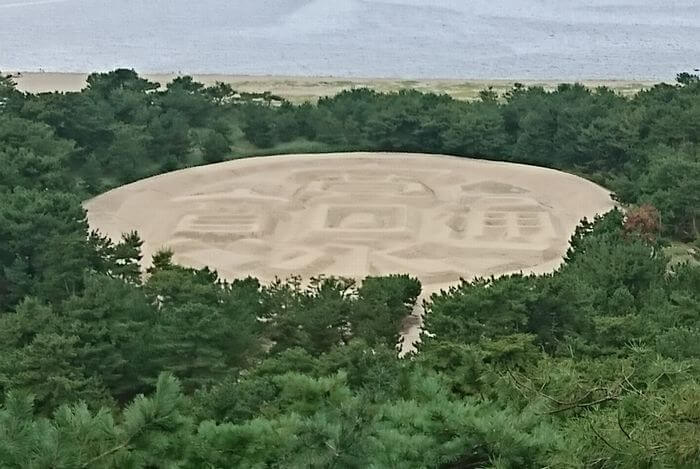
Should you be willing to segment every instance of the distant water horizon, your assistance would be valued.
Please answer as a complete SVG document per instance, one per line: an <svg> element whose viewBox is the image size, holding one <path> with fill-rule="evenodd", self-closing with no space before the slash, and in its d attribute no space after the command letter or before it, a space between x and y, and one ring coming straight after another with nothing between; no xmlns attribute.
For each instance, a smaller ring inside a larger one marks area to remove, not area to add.
<svg viewBox="0 0 700 469"><path fill-rule="evenodd" d="M103 71L121 67L134 68L143 73L154 73L413 78L570 80L575 79L668 80L680 72L700 70L700 2L693 0L595 0L476 0L472 1L432 0L428 6L422 0L211 0L25 0L0 0L0 70L63 72Z"/></svg>

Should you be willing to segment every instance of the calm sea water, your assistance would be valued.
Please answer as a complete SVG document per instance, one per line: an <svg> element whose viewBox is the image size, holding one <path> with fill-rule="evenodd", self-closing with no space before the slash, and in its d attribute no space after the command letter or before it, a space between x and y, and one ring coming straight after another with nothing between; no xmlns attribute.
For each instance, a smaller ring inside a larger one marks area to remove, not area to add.
<svg viewBox="0 0 700 469"><path fill-rule="evenodd" d="M145 72L164 72L387 77L508 78L560 79L579 78L667 79L676 73L700 68L700 0L230 0L0 0L0 70L92 71L127 66Z"/></svg>

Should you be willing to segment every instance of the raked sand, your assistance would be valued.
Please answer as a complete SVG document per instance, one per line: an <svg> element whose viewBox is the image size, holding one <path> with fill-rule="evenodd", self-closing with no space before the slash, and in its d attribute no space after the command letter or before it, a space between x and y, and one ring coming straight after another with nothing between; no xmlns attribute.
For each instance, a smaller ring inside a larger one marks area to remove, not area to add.
<svg viewBox="0 0 700 469"><path fill-rule="evenodd" d="M144 240L144 264L148 264L153 253L164 247L174 250L176 262L193 267L210 266L229 279L251 275L270 282L274 277L333 275L361 278L370 275L405 273L418 277L424 285L424 297L461 279L515 272L548 272L559 266L571 235L581 219L605 212L615 206L608 191L582 178L553 170L526 165L433 155L372 153L342 154L273 156L243 159L167 173L115 189L86 202L90 226L116 240L126 231L137 230ZM407 327L408 343L415 339L417 327Z"/></svg>

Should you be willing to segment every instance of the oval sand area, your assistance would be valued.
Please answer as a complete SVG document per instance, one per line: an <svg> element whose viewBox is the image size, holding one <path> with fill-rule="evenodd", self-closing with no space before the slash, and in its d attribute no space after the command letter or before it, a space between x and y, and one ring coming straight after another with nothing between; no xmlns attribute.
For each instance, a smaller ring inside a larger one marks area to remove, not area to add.
<svg viewBox="0 0 700 469"><path fill-rule="evenodd" d="M241 159L163 174L114 189L85 203L90 226L117 241L122 233L137 229L144 241L144 263L149 263L152 254L165 246L173 250L176 262L193 267L209 266L229 280L250 275L265 281L297 275L306 278L322 274L360 278L370 275L407 273L420 278L427 293L469 277L496 275L514 271L543 272L558 267L571 235L581 219L608 211L614 206L608 191L584 179L558 171L526 165L433 155L380 153L345 153L341 154L273 156Z"/></svg>

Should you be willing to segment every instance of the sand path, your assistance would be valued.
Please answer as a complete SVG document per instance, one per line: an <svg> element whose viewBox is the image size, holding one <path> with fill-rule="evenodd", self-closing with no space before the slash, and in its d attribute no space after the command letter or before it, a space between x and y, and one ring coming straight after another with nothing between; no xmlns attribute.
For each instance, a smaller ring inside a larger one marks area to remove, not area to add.
<svg viewBox="0 0 700 469"><path fill-rule="evenodd" d="M368 275L407 273L420 278L424 288L423 298L464 278L519 272L548 272L559 266L570 236L581 218L608 211L614 204L607 190L577 176L533 166L433 155L370 153L295 155L250 158L178 171L142 180L113 190L86 202L90 226L117 240L126 231L137 229L144 240L144 268L158 249L169 246L174 252L176 262L195 267L210 266L229 279L250 275L265 281L292 276L340 275L360 279ZM417 340L423 310L418 306L407 320L405 344Z"/></svg>

